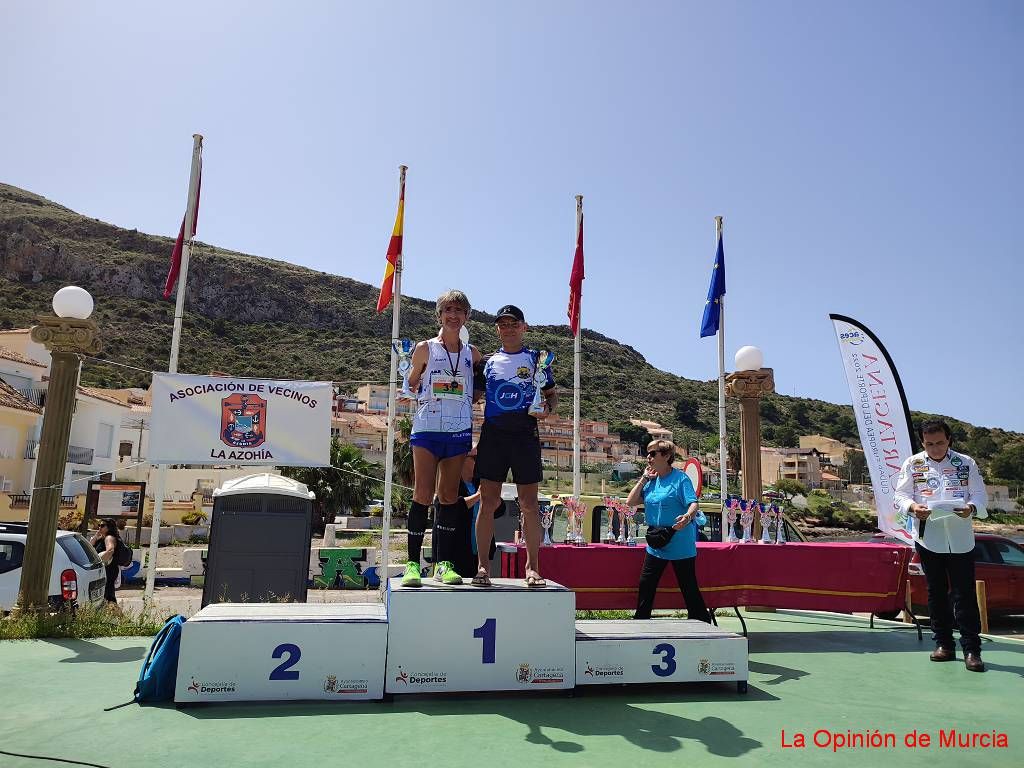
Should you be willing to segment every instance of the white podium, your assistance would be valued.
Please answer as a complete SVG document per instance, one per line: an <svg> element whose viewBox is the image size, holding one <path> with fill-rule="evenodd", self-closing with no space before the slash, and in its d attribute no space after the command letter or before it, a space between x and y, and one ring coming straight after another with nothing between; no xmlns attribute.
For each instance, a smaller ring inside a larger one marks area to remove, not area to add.
<svg viewBox="0 0 1024 768"><path fill-rule="evenodd" d="M238 604L226 603L208 605L183 625L175 692L176 704L219 701L292 700L361 700L382 698L388 626L383 604Z"/></svg>
<svg viewBox="0 0 1024 768"><path fill-rule="evenodd" d="M739 692L746 693L748 676L747 638L702 622L685 620L628 620L622 621L582 620L576 622L576 685L593 685L633 683L670 683L704 681L736 681Z"/></svg>
<svg viewBox="0 0 1024 768"><path fill-rule="evenodd" d="M404 693L568 689L575 686L575 595L562 586L549 582L546 588L526 588L521 580L492 579L493 586L486 588L469 585L446 587L425 578L421 588L402 588L399 578L389 580L389 638L385 684L386 693Z"/></svg>

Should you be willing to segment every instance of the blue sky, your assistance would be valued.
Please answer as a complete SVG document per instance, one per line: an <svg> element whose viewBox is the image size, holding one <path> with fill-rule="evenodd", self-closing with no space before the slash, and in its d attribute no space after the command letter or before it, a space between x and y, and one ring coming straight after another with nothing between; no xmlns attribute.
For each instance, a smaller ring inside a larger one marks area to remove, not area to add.
<svg viewBox="0 0 1024 768"><path fill-rule="evenodd" d="M724 215L727 270L727 355L746 343L762 347L780 392L850 402L828 312L852 315L878 334L896 362L913 408L1023 431L1021 321L1015 302L1024 283L1022 262L1024 5L1014 2L853 2L185 3L172 4L8 2L0 9L0 69L5 117L0 123L0 179L119 226L174 236L184 208L192 132L206 136L200 240L378 284L394 214L398 164L408 164L404 293L426 299L458 286L483 310L517 302L534 324L564 323L578 193L584 194L587 225L583 325L636 347L654 365L692 379L717 376L716 343L697 336L714 253L713 216Z"/></svg>

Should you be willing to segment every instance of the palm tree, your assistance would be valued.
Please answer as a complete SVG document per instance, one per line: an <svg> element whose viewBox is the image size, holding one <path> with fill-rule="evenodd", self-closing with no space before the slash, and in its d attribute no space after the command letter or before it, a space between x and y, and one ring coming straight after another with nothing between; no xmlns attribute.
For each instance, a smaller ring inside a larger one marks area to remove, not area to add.
<svg viewBox="0 0 1024 768"><path fill-rule="evenodd" d="M382 486L382 470L377 464L367 461L358 447L344 443L334 436L330 446L331 467L288 467L282 469L282 474L305 484L316 496L317 502L331 519L332 514L343 513L347 510L354 513L363 510L371 500L380 495Z"/></svg>

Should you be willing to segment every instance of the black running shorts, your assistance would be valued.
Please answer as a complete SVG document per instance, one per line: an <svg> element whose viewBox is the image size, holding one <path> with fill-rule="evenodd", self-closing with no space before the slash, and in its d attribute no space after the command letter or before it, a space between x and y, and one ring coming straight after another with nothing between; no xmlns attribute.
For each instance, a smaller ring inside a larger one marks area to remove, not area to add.
<svg viewBox="0 0 1024 768"><path fill-rule="evenodd" d="M497 482L506 482L510 470L513 482L523 485L542 482L543 477L539 433L535 423L532 431L508 431L500 429L490 422L485 421L482 427L481 434L477 447L477 457L476 470L480 478Z"/></svg>

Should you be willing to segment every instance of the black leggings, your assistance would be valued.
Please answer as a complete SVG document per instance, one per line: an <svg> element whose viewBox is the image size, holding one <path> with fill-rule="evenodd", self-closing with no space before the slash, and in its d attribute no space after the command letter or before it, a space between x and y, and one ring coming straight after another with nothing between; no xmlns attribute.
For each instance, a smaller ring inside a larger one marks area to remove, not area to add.
<svg viewBox="0 0 1024 768"><path fill-rule="evenodd" d="M671 563L686 605L689 618L705 622L711 624L711 618L697 584L695 569L696 557L668 561L646 552L638 588L638 605L633 619L650 619L658 584L667 564Z"/></svg>

